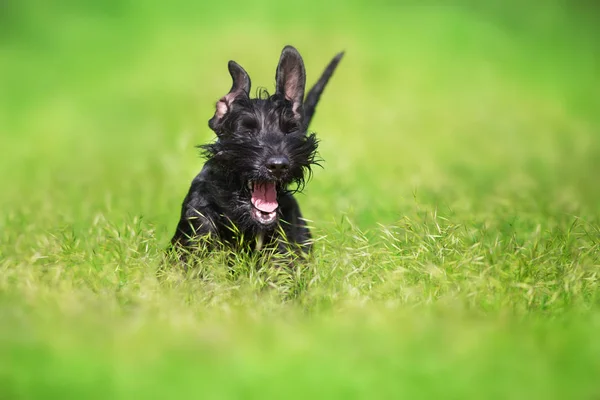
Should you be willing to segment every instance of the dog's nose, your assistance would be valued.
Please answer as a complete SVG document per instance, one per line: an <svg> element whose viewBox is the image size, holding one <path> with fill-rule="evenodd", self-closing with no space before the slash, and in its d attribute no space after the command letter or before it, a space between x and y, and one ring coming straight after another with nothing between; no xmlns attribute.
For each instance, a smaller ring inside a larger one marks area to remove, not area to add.
<svg viewBox="0 0 600 400"><path fill-rule="evenodd" d="M289 167L289 159L284 156L275 156L277 157L272 157L267 160L266 165L267 169L276 177L280 177Z"/></svg>

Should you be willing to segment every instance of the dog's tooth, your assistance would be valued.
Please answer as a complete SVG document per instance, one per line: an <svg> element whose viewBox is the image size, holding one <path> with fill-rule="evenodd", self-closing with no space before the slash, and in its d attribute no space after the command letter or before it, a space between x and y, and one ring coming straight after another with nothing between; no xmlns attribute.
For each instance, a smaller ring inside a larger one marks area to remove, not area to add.
<svg viewBox="0 0 600 400"><path fill-rule="evenodd" d="M248 181L247 184L248 189L251 190L252 190L253 186L252 181Z"/></svg>

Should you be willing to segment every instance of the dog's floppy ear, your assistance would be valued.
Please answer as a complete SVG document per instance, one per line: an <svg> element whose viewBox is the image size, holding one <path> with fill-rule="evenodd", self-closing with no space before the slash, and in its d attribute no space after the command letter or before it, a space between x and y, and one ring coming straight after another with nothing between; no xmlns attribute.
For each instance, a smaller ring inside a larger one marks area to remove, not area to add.
<svg viewBox="0 0 600 400"><path fill-rule="evenodd" d="M227 113L229 111L234 100L244 96L248 97L250 91L251 83L250 78L246 71L238 64L234 61L229 61L228 65L228 69L232 78L233 83L229 93L222 97L216 104L216 109L215 114L209 122L209 126L214 130L217 124Z"/></svg>
<svg viewBox="0 0 600 400"><path fill-rule="evenodd" d="M282 95L288 100L292 102L292 108L295 116L299 119L303 119L303 102L305 87L305 80L306 80L304 63L298 51L294 47L287 45L282 51L276 72L276 93Z"/></svg>

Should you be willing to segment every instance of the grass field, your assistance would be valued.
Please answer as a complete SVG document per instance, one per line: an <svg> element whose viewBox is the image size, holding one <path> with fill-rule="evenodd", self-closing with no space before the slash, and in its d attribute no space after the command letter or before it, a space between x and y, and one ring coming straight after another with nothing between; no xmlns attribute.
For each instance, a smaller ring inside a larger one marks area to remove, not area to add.
<svg viewBox="0 0 600 400"><path fill-rule="evenodd" d="M54 398L314 398L597 399L600 395L600 122L599 10L590 3L549 1L537 6L516 2L403 2L371 1L283 3L229 1L210 3L178 0L162 4L134 0L99 2L10 0L0 12L0 399ZM233 58L248 70L254 85L273 89L276 62L283 45L294 44L304 56L310 84L338 50L347 53L324 95L312 127L321 139L320 154L325 161L299 200L318 240L310 263L296 271L256 270L249 259L240 259L232 276L217 253L188 273L170 269L160 281L156 277L191 179L203 165L194 146L213 139L207 125L216 100L231 87L225 63Z"/></svg>

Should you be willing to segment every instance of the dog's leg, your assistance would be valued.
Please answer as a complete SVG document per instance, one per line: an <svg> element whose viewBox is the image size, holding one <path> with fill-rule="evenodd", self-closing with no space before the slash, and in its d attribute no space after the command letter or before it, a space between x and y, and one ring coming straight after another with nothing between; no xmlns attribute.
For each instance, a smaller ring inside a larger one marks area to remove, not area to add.
<svg viewBox="0 0 600 400"><path fill-rule="evenodd" d="M288 252L291 245L294 250L304 253L309 253L312 245L310 232L306 222L303 218L297 201L289 194L285 194L280 200L280 205L282 214L281 221L281 226L286 237L284 242L280 244L279 248L280 252Z"/></svg>
<svg viewBox="0 0 600 400"><path fill-rule="evenodd" d="M181 254L193 252L200 253L210 251L214 244L219 241L218 232L215 223L215 218L218 218L216 211L211 209L210 205L202 191L203 184L200 174L193 182L187 195L182 205L181 216L174 235L171 241L171 246Z"/></svg>
<svg viewBox="0 0 600 400"><path fill-rule="evenodd" d="M186 212L181 218L179 222L175 233L171 241L171 245L175 247L181 247L187 249L191 249L199 245L202 245L203 239L207 239L216 234L211 221L199 212L195 215L189 215L190 213Z"/></svg>

